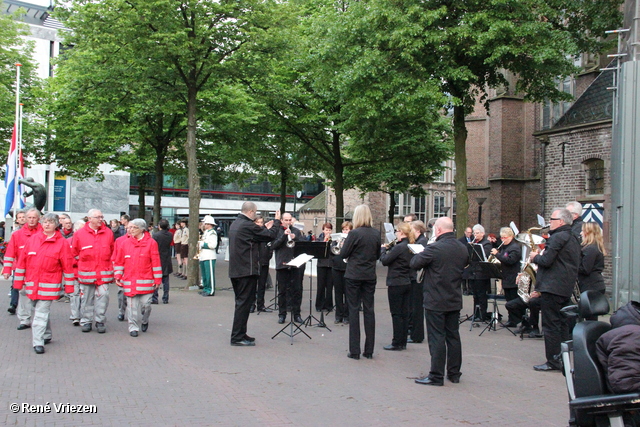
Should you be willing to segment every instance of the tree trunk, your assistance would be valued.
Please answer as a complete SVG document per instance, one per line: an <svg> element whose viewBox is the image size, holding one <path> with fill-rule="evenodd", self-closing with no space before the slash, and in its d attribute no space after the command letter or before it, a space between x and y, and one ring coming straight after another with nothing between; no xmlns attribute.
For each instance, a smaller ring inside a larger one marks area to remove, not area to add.
<svg viewBox="0 0 640 427"><path fill-rule="evenodd" d="M142 174L138 176L138 218L145 219L145 197L147 182L147 174Z"/></svg>
<svg viewBox="0 0 640 427"><path fill-rule="evenodd" d="M152 221L156 227L161 217L161 207L162 193L164 172L164 168L165 154L163 149L159 149L156 156L155 165L155 169L156 181L154 187L154 194L153 217Z"/></svg>
<svg viewBox="0 0 640 427"><path fill-rule="evenodd" d="M286 213L286 197L288 174L288 169L285 167L281 167L280 172L280 209L281 213Z"/></svg>
<svg viewBox="0 0 640 427"><path fill-rule="evenodd" d="M394 224L394 214L396 205L395 198L395 193L396 192L392 191L389 193L390 199L390 205L388 213L388 221L392 224Z"/></svg>
<svg viewBox="0 0 640 427"><path fill-rule="evenodd" d="M197 90L195 80L195 70L192 70L192 74L191 83L188 87L187 114L188 114L187 135L185 149L187 157L189 194L189 219L188 223L189 231L189 259L187 269L187 287L198 286L199 280L198 276L199 268L198 261L192 258L197 253L197 249L199 237L198 226L199 228L199 208L201 197L200 177L198 170L196 143L197 114Z"/></svg>
<svg viewBox="0 0 640 427"><path fill-rule="evenodd" d="M469 223L468 216L469 205L467 189L467 170L466 147L467 131L465 121L465 111L464 106L454 106L453 123L453 128L455 148L455 162L456 168L455 183L457 207L456 212L456 233L457 237L462 237L465 229ZM460 96L459 99L464 99Z"/></svg>
<svg viewBox="0 0 640 427"><path fill-rule="evenodd" d="M340 133L333 131L332 145L334 160L334 179L333 184L336 200L336 224L344 221L344 167L342 161L340 142Z"/></svg>

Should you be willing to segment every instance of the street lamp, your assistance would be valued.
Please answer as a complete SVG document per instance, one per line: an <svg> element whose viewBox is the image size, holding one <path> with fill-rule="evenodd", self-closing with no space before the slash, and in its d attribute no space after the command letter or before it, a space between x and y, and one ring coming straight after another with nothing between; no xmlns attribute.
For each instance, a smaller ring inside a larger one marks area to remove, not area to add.
<svg viewBox="0 0 640 427"><path fill-rule="evenodd" d="M476 198L476 200L478 204L478 224L481 224L482 212L482 206L484 202L485 202L487 198L485 197L478 197L480 198Z"/></svg>
<svg viewBox="0 0 640 427"><path fill-rule="evenodd" d="M442 209L443 216L447 216L448 212L451 208L452 207L444 206L440 209Z"/></svg>

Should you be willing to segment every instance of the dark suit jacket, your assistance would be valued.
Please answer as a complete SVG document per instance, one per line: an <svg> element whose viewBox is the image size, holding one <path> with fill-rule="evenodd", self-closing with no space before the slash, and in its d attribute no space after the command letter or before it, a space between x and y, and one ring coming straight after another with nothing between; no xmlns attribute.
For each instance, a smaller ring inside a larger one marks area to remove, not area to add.
<svg viewBox="0 0 640 427"><path fill-rule="evenodd" d="M173 240L173 236L169 231L165 230L158 230L157 232L153 233L152 238L157 242L163 276L169 275L173 272L171 256L171 244Z"/></svg>
<svg viewBox="0 0 640 427"><path fill-rule="evenodd" d="M285 234L285 230L281 225L277 229L277 233L275 239L272 244L272 248L275 252L276 256L276 269L280 269L291 268L285 264L295 258L294 252L294 248L287 247L288 236ZM292 226L288 227L295 236L295 242L305 241L300 230Z"/></svg>
<svg viewBox="0 0 640 427"><path fill-rule="evenodd" d="M353 280L371 281L377 279L376 272L376 264L381 252L381 243L380 232L375 228L362 226L350 231L341 249L340 256L348 259L345 275L345 278Z"/></svg>
<svg viewBox="0 0 640 427"><path fill-rule="evenodd" d="M388 267L386 286L392 286L411 285L411 275L412 271L410 267L410 262L413 256L413 252L408 248L408 239L404 239L388 251L383 247L381 252L380 260L383 265Z"/></svg>
<svg viewBox="0 0 640 427"><path fill-rule="evenodd" d="M280 220L275 220L271 229L257 225L254 221L245 215L240 213L234 222L230 226L228 235L229 241L229 277L233 279L243 277L254 275L259 275L259 243L273 240L280 225Z"/></svg>
<svg viewBox="0 0 640 427"><path fill-rule="evenodd" d="M522 253L521 246L514 238L509 245L503 245L500 249L496 257L501 263L502 277L502 285L504 289L517 288L516 278L521 269L521 259Z"/></svg>

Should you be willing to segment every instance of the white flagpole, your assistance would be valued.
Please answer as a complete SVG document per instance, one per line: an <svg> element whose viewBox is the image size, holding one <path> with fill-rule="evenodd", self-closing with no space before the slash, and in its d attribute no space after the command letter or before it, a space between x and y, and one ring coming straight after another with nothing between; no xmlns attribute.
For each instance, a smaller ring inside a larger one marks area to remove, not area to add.
<svg viewBox="0 0 640 427"><path fill-rule="evenodd" d="M19 202L19 186L17 180L17 175L19 164L19 145L21 130L19 127L21 123L20 122L21 117L20 96L20 76L21 64L16 62L16 71L17 75L16 80L16 115L15 119L16 135L16 157L15 163L16 178L14 182L14 198L13 205L14 219L13 223L14 231L16 223L15 220L17 216L17 210L16 206L20 207Z"/></svg>

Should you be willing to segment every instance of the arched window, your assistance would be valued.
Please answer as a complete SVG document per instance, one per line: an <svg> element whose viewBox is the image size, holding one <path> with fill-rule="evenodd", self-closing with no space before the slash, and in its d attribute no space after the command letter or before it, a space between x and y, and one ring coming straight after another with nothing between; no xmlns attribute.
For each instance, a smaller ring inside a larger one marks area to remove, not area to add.
<svg viewBox="0 0 640 427"><path fill-rule="evenodd" d="M604 171L605 173L604 162L602 159L592 158L594 159L589 159L583 162L585 173L585 191L587 195L595 195L604 193Z"/></svg>

